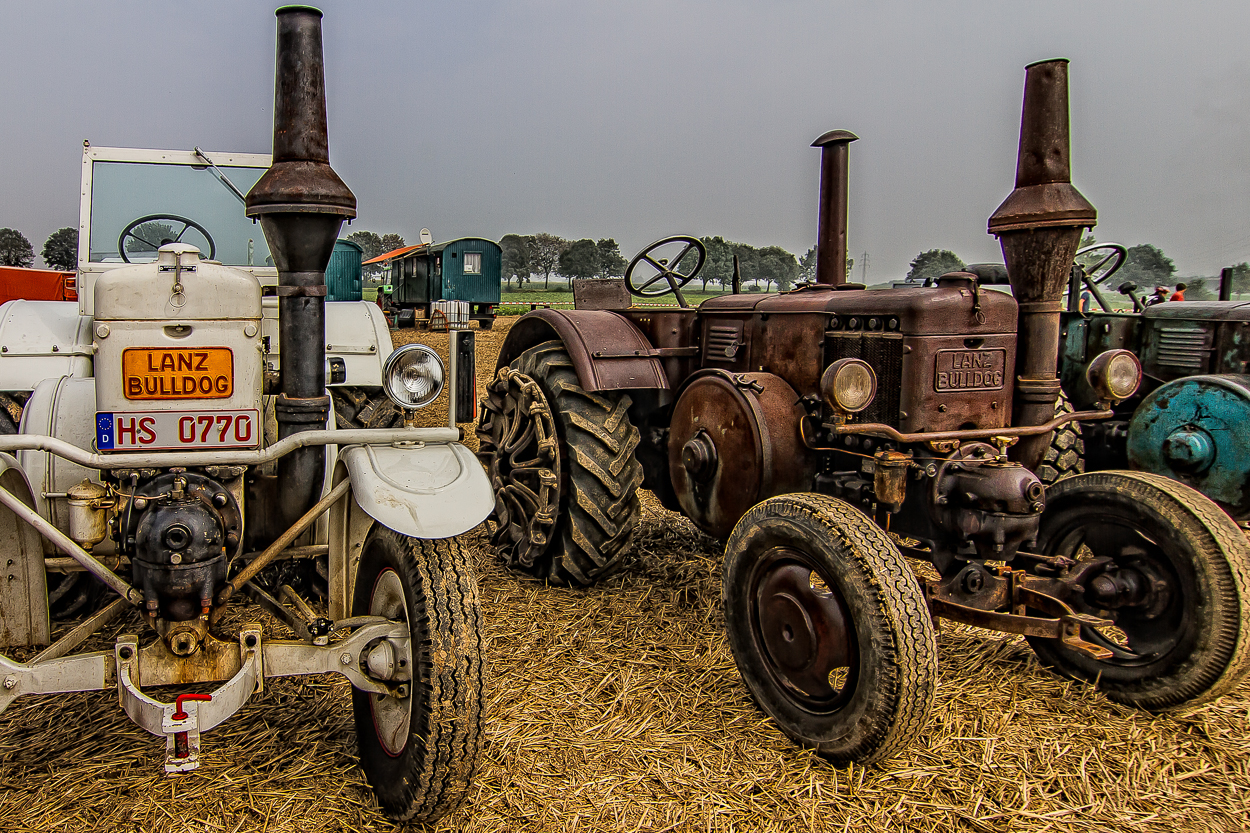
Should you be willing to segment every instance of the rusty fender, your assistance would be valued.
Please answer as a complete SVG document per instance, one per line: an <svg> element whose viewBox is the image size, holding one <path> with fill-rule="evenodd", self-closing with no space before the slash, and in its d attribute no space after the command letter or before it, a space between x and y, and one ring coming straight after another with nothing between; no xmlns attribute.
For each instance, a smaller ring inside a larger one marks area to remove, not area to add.
<svg viewBox="0 0 1250 833"><path fill-rule="evenodd" d="M602 310L566 310L544 309L526 314L512 327L500 352L496 369L508 365L524 351L538 344L557 338L561 340L570 356L582 387L589 392L626 389L670 389L661 359L673 355L673 349L654 348L639 328L621 314ZM674 348L683 351L693 348Z"/></svg>

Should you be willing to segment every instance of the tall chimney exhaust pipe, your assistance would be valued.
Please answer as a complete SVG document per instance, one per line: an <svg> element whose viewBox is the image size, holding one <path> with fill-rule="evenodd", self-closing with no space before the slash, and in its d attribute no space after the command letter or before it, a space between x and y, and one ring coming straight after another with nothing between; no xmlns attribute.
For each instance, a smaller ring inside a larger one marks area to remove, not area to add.
<svg viewBox="0 0 1250 833"><path fill-rule="evenodd" d="M1029 64L1026 74L1015 189L990 217L987 231L999 238L1014 296L1019 306L1017 330L1016 379L1013 425L1020 427L1041 424L1053 419L1061 384L1056 374L1062 300L1082 231L1096 224L1096 209L1071 185L1067 58ZM1013 449L1013 458L1033 469L1039 464L1049 442L1049 436L1023 438Z"/></svg>
<svg viewBox="0 0 1250 833"><path fill-rule="evenodd" d="M246 196L246 215L259 220L279 274L278 295L281 391L275 405L279 438L325 427L331 401L325 394L324 304L326 292L325 273L342 221L356 216L356 198L329 165L321 12L311 7L291 6L276 10L277 30L273 157L271 166ZM278 469L280 526L286 529L320 497L325 463L324 446L302 448L280 459Z"/></svg>
<svg viewBox="0 0 1250 833"><path fill-rule="evenodd" d="M820 191L819 223L818 227L816 283L835 286L844 285L847 280L847 242L849 186L849 143L859 138L847 130L834 130L822 135L811 146L822 148Z"/></svg>

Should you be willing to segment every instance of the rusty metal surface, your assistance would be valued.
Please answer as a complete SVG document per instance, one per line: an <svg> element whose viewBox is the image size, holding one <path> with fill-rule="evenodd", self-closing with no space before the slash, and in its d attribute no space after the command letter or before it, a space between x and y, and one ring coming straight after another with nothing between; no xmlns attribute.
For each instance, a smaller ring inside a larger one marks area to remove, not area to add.
<svg viewBox="0 0 1250 833"><path fill-rule="evenodd" d="M1042 424L1054 416L1060 385L1056 374L1060 328L1059 315L1082 231L1096 224L1096 210L1071 184L1067 60L1057 59L1027 66L1015 189L991 216L987 230L999 238L1013 292L1019 304L1017 354L1019 361L1012 424L1022 426ZM1017 444L1012 457L1033 469L1039 464L1049 441L1044 435Z"/></svg>
<svg viewBox="0 0 1250 833"><path fill-rule="evenodd" d="M278 22L276 55L275 124L272 164L246 197L247 216L273 212L311 212L350 218L356 215L356 198L329 165L324 70L320 11L306 7L283 7L276 12Z"/></svg>
<svg viewBox="0 0 1250 833"><path fill-rule="evenodd" d="M846 284L847 237L849 202L849 144L859 138L847 130L834 130L822 135L811 146L821 148L821 166L816 279L816 284L836 286Z"/></svg>
<svg viewBox="0 0 1250 833"><path fill-rule="evenodd" d="M1029 230L1051 225L1074 226L1092 226L1097 218L1095 208L1071 185L1068 101L1068 62L1065 58L1034 63L1026 67L1026 76L1015 189L989 219L990 234L1020 229Z"/></svg>
<svg viewBox="0 0 1250 833"><path fill-rule="evenodd" d="M987 439L995 437L1028 437L1048 434L1058 427L1071 421L1102 420L1114 416L1114 411L1084 411L1059 415L1043 425L1012 428L999 428L904 434L891 426L882 424L850 424L836 426L833 430L837 435L864 434L883 437L902 443L933 442L953 440L961 441Z"/></svg>
<svg viewBox="0 0 1250 833"><path fill-rule="evenodd" d="M981 628L1036 637L1059 639L1067 646L1098 659L1108 659L1112 653L1105 648L1081 639L1081 626L1098 627L1114 624L1109 620L1076 612L1054 594L1064 595L1071 590L1064 583L1004 567L990 568L970 562L960 571L948 579L925 582L926 597L933 615Z"/></svg>
<svg viewBox="0 0 1250 833"><path fill-rule="evenodd" d="M628 289L623 278L581 278L572 280L572 288L575 310L624 310L630 308L632 301Z"/></svg>
<svg viewBox="0 0 1250 833"><path fill-rule="evenodd" d="M741 516L759 501L780 494L809 490L816 462L803 448L798 426L805 413L794 390L779 377L768 373L732 374L714 369L695 376L678 398L670 425L669 464L672 483L684 513L708 534L725 539Z"/></svg>
<svg viewBox="0 0 1250 833"><path fill-rule="evenodd" d="M979 558L1010 561L1024 542L1036 537L1041 516L1045 508L1044 487L1033 473L1019 464L1007 461L998 450L984 443L970 443L959 448L939 466L931 485L930 511L939 527L954 532L960 544L972 543Z"/></svg>
<svg viewBox="0 0 1250 833"><path fill-rule="evenodd" d="M597 310L552 310L537 310L524 316L512 327L501 349L496 369L506 366L528 348L554 338L560 339L566 347L583 388L588 391L646 388L668 389L669 385L662 359L650 354L652 347L640 330L621 314ZM633 354L623 358L595 359L595 352L611 354Z"/></svg>
<svg viewBox="0 0 1250 833"><path fill-rule="evenodd" d="M224 641L206 633L198 650L189 656L177 656L167 648L164 640L157 640L138 650L139 685L143 687L224 681L234 676L242 666L238 641Z"/></svg>
<svg viewBox="0 0 1250 833"><path fill-rule="evenodd" d="M490 452L481 454L495 493L495 528L491 538L492 547L510 564L529 566L548 549L555 528L561 495L561 460L554 418L549 403L536 382L525 374L504 365L488 387L483 403L483 420L477 431L483 447Z"/></svg>

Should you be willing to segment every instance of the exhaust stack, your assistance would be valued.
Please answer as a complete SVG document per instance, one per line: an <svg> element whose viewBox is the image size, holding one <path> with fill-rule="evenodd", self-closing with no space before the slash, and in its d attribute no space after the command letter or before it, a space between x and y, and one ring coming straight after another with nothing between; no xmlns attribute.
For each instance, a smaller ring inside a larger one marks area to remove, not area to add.
<svg viewBox="0 0 1250 833"><path fill-rule="evenodd" d="M1061 384L1056 374L1062 300L1082 231L1096 224L1096 209L1071 185L1067 59L1054 59L1027 66L1015 189L990 217L987 231L999 238L1012 288L1018 303L1017 376L1013 426L1033 426L1052 420ZM1050 437L1023 438L1014 449L1013 457L1033 469L1040 461Z"/></svg>
<svg viewBox="0 0 1250 833"><path fill-rule="evenodd" d="M822 135L811 146L822 148L816 280L817 284L839 286L846 283L847 240L849 185L849 144L859 138L847 130L835 130Z"/></svg>
<svg viewBox="0 0 1250 833"><path fill-rule="evenodd" d="M325 393L324 304L326 292L325 273L342 221L356 217L356 198L329 165L323 53L320 10L292 5L278 9L273 154L271 166L246 196L246 215L259 220L279 274L278 294L281 384L275 408L280 439L301 431L325 428L330 402ZM287 528L319 498L326 459L323 446L300 449L279 460L281 527Z"/></svg>

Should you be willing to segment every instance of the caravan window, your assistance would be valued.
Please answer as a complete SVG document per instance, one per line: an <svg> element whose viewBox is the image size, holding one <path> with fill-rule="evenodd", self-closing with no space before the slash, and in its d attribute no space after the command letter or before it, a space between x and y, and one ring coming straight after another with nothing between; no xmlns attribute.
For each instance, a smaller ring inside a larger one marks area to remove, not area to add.
<svg viewBox="0 0 1250 833"><path fill-rule="evenodd" d="M463 269L465 274L481 274L481 253L469 252L471 253L465 253Z"/></svg>

